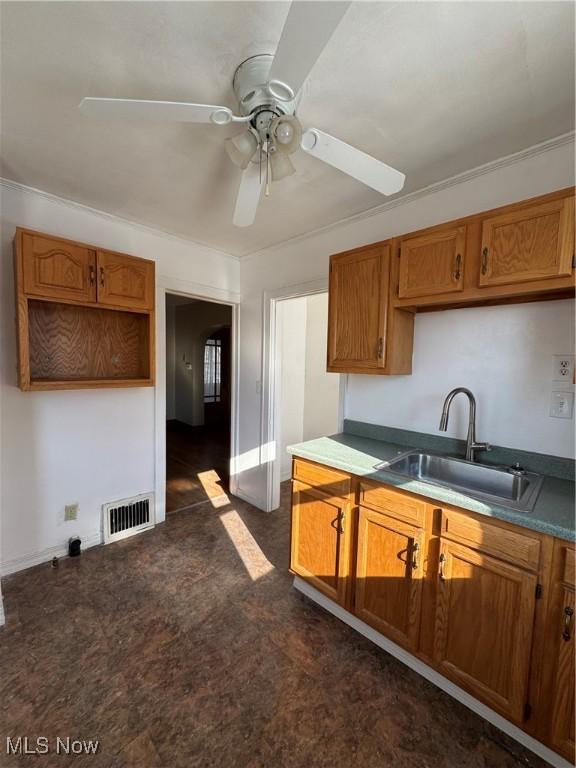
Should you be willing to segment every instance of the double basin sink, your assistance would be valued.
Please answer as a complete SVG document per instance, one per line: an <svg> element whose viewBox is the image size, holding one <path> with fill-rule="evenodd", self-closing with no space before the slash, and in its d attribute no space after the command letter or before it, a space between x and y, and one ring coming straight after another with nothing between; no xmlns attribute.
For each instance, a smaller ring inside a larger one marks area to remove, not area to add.
<svg viewBox="0 0 576 768"><path fill-rule="evenodd" d="M392 460L378 464L375 468L395 473L404 477L453 489L478 499L490 501L521 511L531 512L536 502L543 480L541 475L515 468L488 466L450 457L426 453L414 450L402 454Z"/></svg>

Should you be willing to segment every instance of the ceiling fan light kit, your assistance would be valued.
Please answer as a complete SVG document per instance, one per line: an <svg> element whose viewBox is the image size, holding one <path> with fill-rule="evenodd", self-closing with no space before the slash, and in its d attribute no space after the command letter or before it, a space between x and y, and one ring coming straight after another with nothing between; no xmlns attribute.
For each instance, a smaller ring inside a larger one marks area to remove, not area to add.
<svg viewBox="0 0 576 768"><path fill-rule="evenodd" d="M250 129L242 133L225 141L225 148L228 155L234 164L243 170L247 168L248 164L255 154L259 145L258 138Z"/></svg>
<svg viewBox="0 0 576 768"><path fill-rule="evenodd" d="M271 178L273 182L294 174L296 170L288 155L277 151L270 154Z"/></svg>
<svg viewBox="0 0 576 768"><path fill-rule="evenodd" d="M243 171L233 217L234 224L243 227L253 223L264 184L268 195L270 178L274 183L296 172L289 156L300 149L384 195L395 194L403 188L405 178L403 174L373 157L318 129L312 128L304 132L296 114L302 85L349 7L350 2L315 0L291 3L275 55L265 54L253 56L241 63L234 73L233 88L238 104L238 115L226 106L187 103L122 99L84 98L79 106L82 113L91 117L149 119L212 124L219 126L236 122L246 124L248 130L225 141L225 149L233 163Z"/></svg>

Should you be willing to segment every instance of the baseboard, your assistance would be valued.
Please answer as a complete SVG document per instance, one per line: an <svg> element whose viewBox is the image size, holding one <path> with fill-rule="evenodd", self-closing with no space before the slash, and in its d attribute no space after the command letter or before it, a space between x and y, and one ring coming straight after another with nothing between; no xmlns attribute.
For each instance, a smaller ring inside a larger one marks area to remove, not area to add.
<svg viewBox="0 0 576 768"><path fill-rule="evenodd" d="M295 576L293 586L300 592L416 672L541 758L556 768L573 768L569 762L486 706L430 667L328 598L301 578Z"/></svg>
<svg viewBox="0 0 576 768"><path fill-rule="evenodd" d="M68 550L67 542L62 544L43 549L39 552L29 554L16 558L3 561L0 567L0 576L5 576L49 561L56 557L62 557L67 556ZM87 537L82 537L82 549L86 549L103 543L102 537L101 533L95 533Z"/></svg>

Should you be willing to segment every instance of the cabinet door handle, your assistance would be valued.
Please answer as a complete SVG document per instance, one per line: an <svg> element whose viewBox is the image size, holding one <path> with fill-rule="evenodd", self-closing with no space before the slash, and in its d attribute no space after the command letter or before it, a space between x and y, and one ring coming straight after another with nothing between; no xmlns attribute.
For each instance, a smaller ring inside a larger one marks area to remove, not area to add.
<svg viewBox="0 0 576 768"><path fill-rule="evenodd" d="M439 571L439 575L441 580L444 581L446 580L445 568L446 556L442 553L439 558L440 567Z"/></svg>
<svg viewBox="0 0 576 768"><path fill-rule="evenodd" d="M454 280L459 282L461 275L462 254L457 254L455 260Z"/></svg>
<svg viewBox="0 0 576 768"><path fill-rule="evenodd" d="M420 546L418 542L414 541L412 547L412 570L417 570L419 566L419 561L418 561Z"/></svg>
<svg viewBox="0 0 576 768"><path fill-rule="evenodd" d="M344 524L345 520L345 513L341 511L340 516L340 520L339 518L340 525L339 527L342 534L345 532Z"/></svg>
<svg viewBox="0 0 576 768"><path fill-rule="evenodd" d="M90 265L89 270L89 282L90 286L94 286L95 284L96 279L95 272L95 267L92 265Z"/></svg>
<svg viewBox="0 0 576 768"><path fill-rule="evenodd" d="M574 613L573 609L569 607L564 607L564 629L562 635L564 641L569 641L571 638L571 626L572 618Z"/></svg>
<svg viewBox="0 0 576 768"><path fill-rule="evenodd" d="M104 272L104 268L102 267L100 267L100 286L103 287L104 287L104 281L105 277Z"/></svg>
<svg viewBox="0 0 576 768"><path fill-rule="evenodd" d="M383 337L379 337L378 344L377 358L382 359L383 355Z"/></svg>
<svg viewBox="0 0 576 768"><path fill-rule="evenodd" d="M488 248L486 247L485 246L482 252L482 257L481 272L484 276L486 274L488 267Z"/></svg>

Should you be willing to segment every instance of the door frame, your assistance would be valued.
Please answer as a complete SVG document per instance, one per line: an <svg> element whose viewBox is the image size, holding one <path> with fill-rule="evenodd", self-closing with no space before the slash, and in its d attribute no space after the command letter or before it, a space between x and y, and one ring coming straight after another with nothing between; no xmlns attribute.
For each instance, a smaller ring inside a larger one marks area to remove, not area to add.
<svg viewBox="0 0 576 768"><path fill-rule="evenodd" d="M328 292L328 277L264 292L263 299L263 332L262 370L261 425L260 443L264 450L263 463L266 477L265 492L265 511L269 512L278 508L280 504L281 464L278 447L278 441L280 436L279 385L280 350L279 351L277 313L278 303L284 300L303 297ZM338 425L338 430L342 431L343 426L348 379L348 374L340 374Z"/></svg>
<svg viewBox="0 0 576 768"><path fill-rule="evenodd" d="M230 454L229 464L230 472L230 492L235 495L237 480L232 474L232 462L237 454L239 425L238 416L239 356L239 318L240 294L235 292L195 283L178 278L159 276L157 280L156 297L156 373L154 406L155 410L155 515L156 523L164 521L166 516L166 294L168 293L208 302L223 304L232 308L231 328L231 381Z"/></svg>

